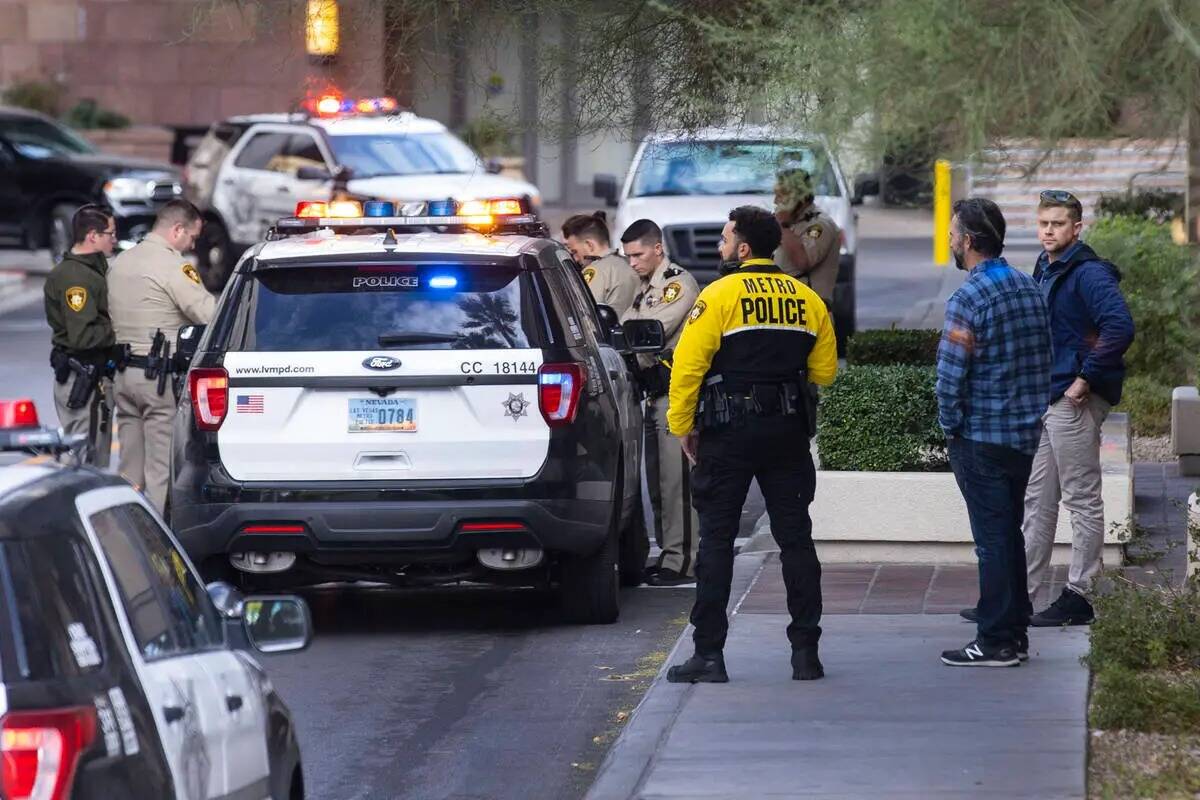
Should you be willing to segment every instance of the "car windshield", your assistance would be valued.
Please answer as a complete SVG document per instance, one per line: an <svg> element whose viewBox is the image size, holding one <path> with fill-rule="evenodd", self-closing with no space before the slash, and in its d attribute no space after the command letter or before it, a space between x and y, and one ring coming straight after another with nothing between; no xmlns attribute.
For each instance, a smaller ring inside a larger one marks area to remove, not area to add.
<svg viewBox="0 0 1200 800"><path fill-rule="evenodd" d="M248 351L351 351L375 349L519 349L537 345L540 317L535 309L532 293L522 288L522 276L515 266L422 263L418 264L350 265L331 267L274 268L257 272L244 317L246 324L239 350Z"/></svg>
<svg viewBox="0 0 1200 800"><path fill-rule="evenodd" d="M459 174L481 171L479 158L466 144L447 132L413 134L397 133L371 134L337 134L329 137L335 156L339 163L352 169L356 178L397 175Z"/></svg>
<svg viewBox="0 0 1200 800"><path fill-rule="evenodd" d="M66 128L38 118L0 118L0 136L8 142L18 153L27 158L39 160L44 159L94 153L95 149L87 142Z"/></svg>
<svg viewBox="0 0 1200 800"><path fill-rule="evenodd" d="M633 197L751 194L758 195L773 195L776 174L781 170L799 167L808 171L815 181L815 194L822 196L840 196L841 192L831 165L824 149L811 143L771 141L688 141L655 143L647 146L637 168L631 191Z"/></svg>

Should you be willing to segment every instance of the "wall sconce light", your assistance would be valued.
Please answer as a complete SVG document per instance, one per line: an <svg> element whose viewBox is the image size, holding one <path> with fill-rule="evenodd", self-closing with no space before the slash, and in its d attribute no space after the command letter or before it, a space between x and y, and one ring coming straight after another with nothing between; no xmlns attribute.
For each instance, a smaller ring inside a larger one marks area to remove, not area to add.
<svg viewBox="0 0 1200 800"><path fill-rule="evenodd" d="M308 0L305 21L306 52L314 59L324 62L331 61L339 52L340 38L339 11L337 0Z"/></svg>

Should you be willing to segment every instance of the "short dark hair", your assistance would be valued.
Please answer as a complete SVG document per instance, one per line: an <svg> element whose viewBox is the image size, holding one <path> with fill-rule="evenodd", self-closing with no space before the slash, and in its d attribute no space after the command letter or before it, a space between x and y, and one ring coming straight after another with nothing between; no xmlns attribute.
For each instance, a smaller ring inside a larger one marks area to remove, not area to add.
<svg viewBox="0 0 1200 800"><path fill-rule="evenodd" d="M995 202L985 198L974 197L957 201L953 207L953 214L959 219L959 226L963 233L971 237L974 250L988 258L998 257L1003 252L1006 223L1001 211Z"/></svg>
<svg viewBox="0 0 1200 800"><path fill-rule="evenodd" d="M1059 207L1067 209L1074 222L1082 222L1083 209L1081 201L1072 193L1064 190L1044 190L1039 195L1038 209Z"/></svg>
<svg viewBox="0 0 1200 800"><path fill-rule="evenodd" d="M735 235L750 247L752 255L757 258L771 258L781 242L782 234L780 225L774 214L760 207L747 205L734 208L729 215L729 220L733 222Z"/></svg>
<svg viewBox="0 0 1200 800"><path fill-rule="evenodd" d="M591 214L580 214L569 217L562 225L562 233L564 238L573 237L592 240L609 247L610 241L606 214L602 209Z"/></svg>
<svg viewBox="0 0 1200 800"><path fill-rule="evenodd" d="M114 213L108 206L95 204L88 204L79 208L75 213L72 219L72 228L73 244L78 245L85 241L88 233L95 232L100 233L106 231L111 223L115 221Z"/></svg>
<svg viewBox="0 0 1200 800"><path fill-rule="evenodd" d="M621 243L626 244L636 241L651 245L661 243L663 239L662 230L657 224L648 219L639 219L628 226L621 237Z"/></svg>
<svg viewBox="0 0 1200 800"><path fill-rule="evenodd" d="M182 199L175 199L166 203L157 213L154 227L166 227L178 224L186 226L191 225L198 221L202 220L202 216L198 209L189 201Z"/></svg>

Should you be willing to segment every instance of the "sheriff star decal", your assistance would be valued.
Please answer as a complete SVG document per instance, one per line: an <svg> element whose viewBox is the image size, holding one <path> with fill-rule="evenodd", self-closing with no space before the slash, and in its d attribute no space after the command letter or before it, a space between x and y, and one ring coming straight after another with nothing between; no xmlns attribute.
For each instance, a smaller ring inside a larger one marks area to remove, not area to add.
<svg viewBox="0 0 1200 800"><path fill-rule="evenodd" d="M675 301L682 293L682 288L679 282L674 281L667 285L663 292L662 301L669 304Z"/></svg>
<svg viewBox="0 0 1200 800"><path fill-rule="evenodd" d="M823 229L821 225L814 225L806 230L805 235L814 239L819 239L823 233Z"/></svg>
<svg viewBox="0 0 1200 800"><path fill-rule="evenodd" d="M67 306L73 311L77 313L81 311L87 303L88 295L86 288L79 286L74 286L67 289L65 293L65 298Z"/></svg>
<svg viewBox="0 0 1200 800"><path fill-rule="evenodd" d="M527 409L530 404L524 397L524 393L514 394L510 393L507 399L501 403L505 410L504 416L512 418L516 422L520 417L527 416Z"/></svg>
<svg viewBox="0 0 1200 800"><path fill-rule="evenodd" d="M198 285L201 285L201 279L199 273L193 265L189 263L184 263L181 268L183 273L189 280Z"/></svg>
<svg viewBox="0 0 1200 800"><path fill-rule="evenodd" d="M582 276L585 281L590 284L594 278L596 274L596 269L589 267L582 270Z"/></svg>
<svg viewBox="0 0 1200 800"><path fill-rule="evenodd" d="M703 300L698 300L688 315L689 324L698 320L704 312L706 308L706 304Z"/></svg>

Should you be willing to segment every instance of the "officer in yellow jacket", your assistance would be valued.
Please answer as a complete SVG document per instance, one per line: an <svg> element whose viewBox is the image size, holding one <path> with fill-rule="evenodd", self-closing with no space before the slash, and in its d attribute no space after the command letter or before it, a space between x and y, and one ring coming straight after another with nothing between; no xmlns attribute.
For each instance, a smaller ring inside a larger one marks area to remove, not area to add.
<svg viewBox="0 0 1200 800"><path fill-rule="evenodd" d="M750 481L756 479L766 502L772 533L778 543L791 621L787 631L792 647L793 679L812 680L825 675L818 654L821 610L821 569L813 541L809 507L815 492L815 469L809 448L810 426L807 383L830 385L837 374L835 333L826 306L810 287L781 271L771 260L782 236L776 216L759 207L745 206L732 210L719 243L723 276L706 288L692 308L675 352L670 383L668 423L694 466L691 479L693 501L699 514L700 540L697 566L697 595L691 616L696 654L667 673L671 682L727 682L723 653L728 626L726 609L731 589L734 542Z"/></svg>

